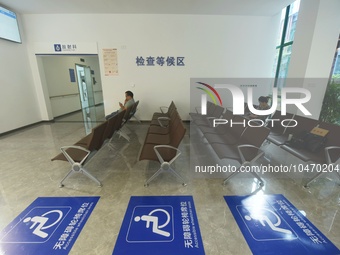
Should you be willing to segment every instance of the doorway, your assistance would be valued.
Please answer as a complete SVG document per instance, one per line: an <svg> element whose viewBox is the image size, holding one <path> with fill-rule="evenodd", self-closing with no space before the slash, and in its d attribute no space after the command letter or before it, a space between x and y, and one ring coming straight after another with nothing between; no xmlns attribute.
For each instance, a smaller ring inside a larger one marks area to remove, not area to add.
<svg viewBox="0 0 340 255"><path fill-rule="evenodd" d="M102 87L98 55L37 55L38 66L45 98L46 108L49 118L61 122L65 121L85 124L86 133L90 132L92 127L94 126L105 117L104 111Z"/></svg>

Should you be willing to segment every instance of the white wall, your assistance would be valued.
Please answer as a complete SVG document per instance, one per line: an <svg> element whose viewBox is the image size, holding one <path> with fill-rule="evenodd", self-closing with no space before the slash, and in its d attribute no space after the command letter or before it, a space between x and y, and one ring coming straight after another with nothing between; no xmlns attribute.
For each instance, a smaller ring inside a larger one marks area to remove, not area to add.
<svg viewBox="0 0 340 255"><path fill-rule="evenodd" d="M37 45L52 45L56 43L88 43L93 49L82 53L99 54L102 84L106 113L118 108L118 101L122 101L126 90L132 90L141 102L139 112L141 119L150 119L152 112L156 111L159 105L167 105L173 99L180 109L182 115L185 119L189 110L190 77L198 78L235 77L247 78L251 77L260 78L270 77L274 55L278 24L278 17L213 16L205 15L136 15L86 14L42 15L32 14L22 16L21 33L23 37L23 45L0 40L1 86L0 133L51 118L52 112L49 102L44 73L40 72L42 64L34 53L44 53L44 47L37 51ZM336 42L339 32L339 14L339 1L302 0L289 72L289 77L311 77L328 78ZM185 57L185 67L137 67L134 60L138 56L159 56ZM104 76L102 48L118 48L119 76L113 77ZM303 84L316 95L311 102L313 115L317 116L321 107L323 94L326 84ZM312 13L314 21L308 21Z"/></svg>
<svg viewBox="0 0 340 255"><path fill-rule="evenodd" d="M0 133L2 133L27 125L38 122L41 120L39 108L38 108L35 88L33 80L25 43L26 40L24 31L21 26L21 33L23 44L19 44L3 40L0 40L0 84L1 88L0 95Z"/></svg>
<svg viewBox="0 0 340 255"><path fill-rule="evenodd" d="M214 16L198 15L154 15L66 14L50 15L24 15L25 29L28 36L28 47L39 100L43 105L43 93L35 56L35 44L40 43L49 43L74 42L97 42L99 55L105 108L106 114L118 108L118 102L123 100L125 90L132 90L135 94L135 98L140 100L139 115L142 120L149 120L153 112L158 110L158 105L167 105L173 99L179 108L183 119L188 118L190 95L190 77L270 77L273 62L278 23L277 17ZM145 58L149 56L162 56L185 57L185 67L137 66L135 62L138 55ZM118 63L119 75L115 77L104 76L102 53L103 48L118 48ZM42 113L42 119L46 118L47 114Z"/></svg>

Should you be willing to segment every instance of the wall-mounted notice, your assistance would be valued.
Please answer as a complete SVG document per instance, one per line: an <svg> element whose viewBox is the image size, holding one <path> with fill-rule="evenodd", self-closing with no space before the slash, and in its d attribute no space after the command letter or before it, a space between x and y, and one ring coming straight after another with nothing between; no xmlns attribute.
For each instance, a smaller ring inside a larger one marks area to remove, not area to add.
<svg viewBox="0 0 340 255"><path fill-rule="evenodd" d="M103 49L102 51L103 55L104 67L105 76L118 76L118 68L117 53L117 49Z"/></svg>

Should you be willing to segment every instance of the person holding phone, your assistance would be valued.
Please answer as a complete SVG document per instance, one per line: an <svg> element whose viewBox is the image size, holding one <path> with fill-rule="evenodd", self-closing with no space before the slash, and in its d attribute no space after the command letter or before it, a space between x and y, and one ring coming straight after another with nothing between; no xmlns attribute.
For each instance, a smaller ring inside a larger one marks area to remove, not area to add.
<svg viewBox="0 0 340 255"><path fill-rule="evenodd" d="M125 93L125 97L124 104L120 102L119 103L119 110L113 112L105 117L107 119L111 118L112 117L118 113L132 106L135 102L133 96L134 96L133 92L129 91L126 91Z"/></svg>

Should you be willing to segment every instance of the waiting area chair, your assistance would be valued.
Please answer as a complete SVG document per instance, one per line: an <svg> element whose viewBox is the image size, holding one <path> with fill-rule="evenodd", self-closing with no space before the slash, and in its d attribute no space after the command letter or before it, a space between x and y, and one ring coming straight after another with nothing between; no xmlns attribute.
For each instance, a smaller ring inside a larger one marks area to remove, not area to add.
<svg viewBox="0 0 340 255"><path fill-rule="evenodd" d="M71 166L70 170L60 182L60 187L64 186L63 182L70 176L76 173L80 173L83 174L94 181L99 185L97 186L102 186L101 182L95 177L86 170L86 166L90 161L95 154L102 146L104 141L103 136L108 123L109 122L103 122L103 123L93 128L91 134L85 137L78 142L71 146L65 146L61 147L61 153L56 156L57 157L52 158L52 161L57 160L68 161Z"/></svg>

